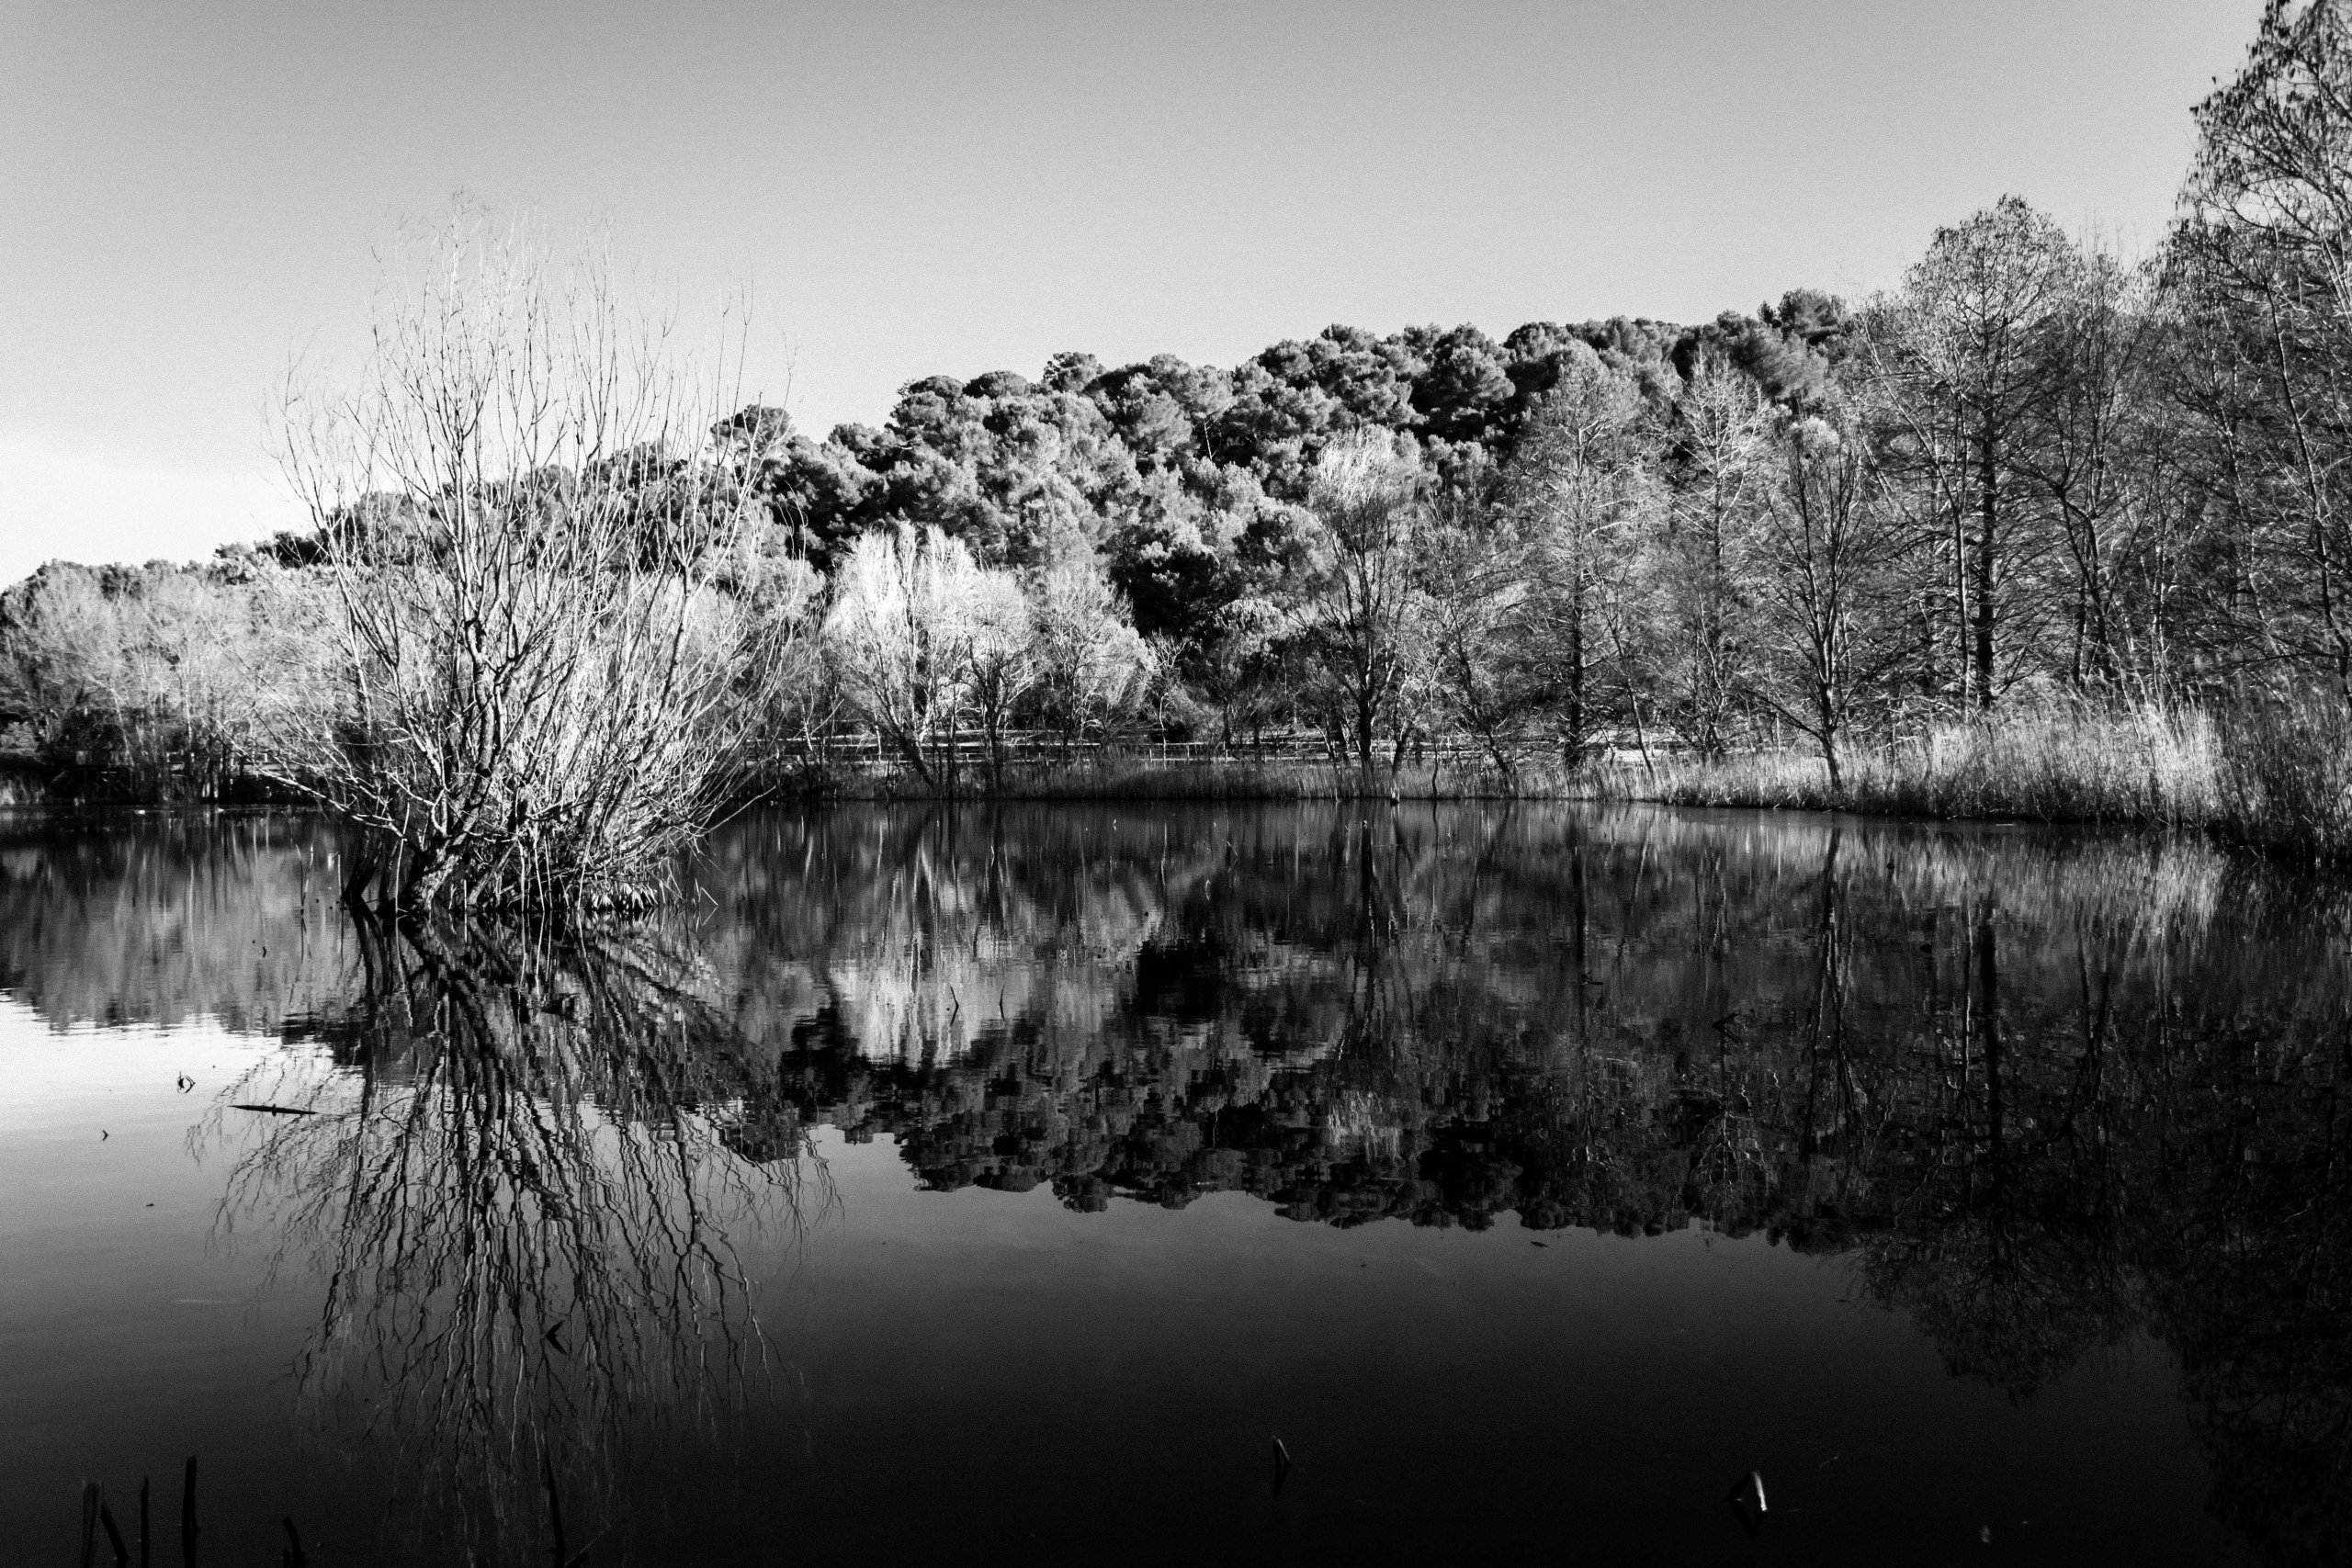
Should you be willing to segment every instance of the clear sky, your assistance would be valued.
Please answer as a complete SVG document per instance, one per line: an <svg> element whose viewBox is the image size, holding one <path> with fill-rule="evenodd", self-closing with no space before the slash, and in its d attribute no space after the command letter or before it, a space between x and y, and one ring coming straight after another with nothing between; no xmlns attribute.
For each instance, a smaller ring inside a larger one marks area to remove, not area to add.
<svg viewBox="0 0 2352 1568"><path fill-rule="evenodd" d="M2142 250L2159 238L2191 145L2188 107L2244 59L2259 0L1626 0L1019 4L975 0L846 0L835 5L376 0L0 0L0 582L47 558L187 558L297 520L272 485L260 435L262 401L291 354L348 355L364 330L375 245L460 192L567 227L600 215L624 254L668 280L689 321L748 288L757 306L748 389L787 404L805 429L883 417L899 383L928 374L1037 369L1051 351L1082 347L1113 365L1162 351L1221 365L1338 321L1374 329L1471 321L1498 335L1525 321L1634 315L1692 321L1810 285L1856 296L1894 283L1933 231L2009 191Z"/></svg>

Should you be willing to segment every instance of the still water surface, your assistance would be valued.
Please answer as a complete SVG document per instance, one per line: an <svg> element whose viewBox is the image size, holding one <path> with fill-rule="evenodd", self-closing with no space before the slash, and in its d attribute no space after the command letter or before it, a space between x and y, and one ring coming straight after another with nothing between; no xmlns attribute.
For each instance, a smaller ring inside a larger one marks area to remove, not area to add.
<svg viewBox="0 0 2352 1568"><path fill-rule="evenodd" d="M0 1560L72 1562L85 1477L129 1523L141 1474L156 1478L159 1562L176 1562L180 1463L199 1455L202 1562L276 1562L290 1514L317 1563L548 1562L557 1540L592 1563L831 1562L874 1555L976 1562L2335 1562L2352 1527L2352 1209L2344 1191L2347 898L2209 849L2086 834L1623 808L1129 807L841 809L740 820L690 868L682 908L639 930L565 945L487 929L357 927L334 902L333 835L304 818L214 817L0 829ZM1770 1511L1727 1495L1756 1471Z"/></svg>

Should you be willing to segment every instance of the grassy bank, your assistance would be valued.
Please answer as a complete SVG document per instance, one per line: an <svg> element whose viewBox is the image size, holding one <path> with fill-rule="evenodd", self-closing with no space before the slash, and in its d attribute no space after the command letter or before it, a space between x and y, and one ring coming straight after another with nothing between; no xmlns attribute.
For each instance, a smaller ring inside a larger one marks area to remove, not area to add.
<svg viewBox="0 0 2352 1568"><path fill-rule="evenodd" d="M2211 833L2227 840L2310 859L2352 859L2352 726L2342 707L2316 700L2290 704L2257 704L2224 710L2150 703L2112 707L2062 704L2009 709L1982 719L1935 726L1919 737L1848 758L1842 789L1833 790L1820 758L1794 751L1746 756L1712 763L1669 762L1635 784L1634 794L1674 804L1849 810L1888 816L2114 823Z"/></svg>
<svg viewBox="0 0 2352 1568"><path fill-rule="evenodd" d="M1324 759L1166 758L1113 753L1064 762L1035 761L960 770L952 782L866 764L743 779L738 799L974 799L1060 801L1634 798L1690 806L1844 810L1888 817L2115 824L2198 833L2301 859L2352 862L2352 716L2338 705L2316 700L2223 708L2154 704L2107 707L2078 704L2013 705L1986 718L1942 724L1894 745L1854 748L1844 759L1842 788L1834 791L1819 756L1797 750L1743 755L1707 764L1657 754L1649 766L1624 763L1572 776L1548 760L1509 771L1458 758L1364 773ZM0 754L0 806L158 805L192 799L184 780L119 772L74 777ZM212 800L257 800L286 793L232 773Z"/></svg>

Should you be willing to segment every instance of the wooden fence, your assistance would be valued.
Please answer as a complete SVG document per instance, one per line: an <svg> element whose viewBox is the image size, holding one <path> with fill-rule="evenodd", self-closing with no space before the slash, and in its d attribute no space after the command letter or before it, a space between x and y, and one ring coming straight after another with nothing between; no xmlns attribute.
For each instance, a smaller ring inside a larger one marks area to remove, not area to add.
<svg viewBox="0 0 2352 1568"><path fill-rule="evenodd" d="M1005 732L993 750L984 732L967 729L933 737L923 746L924 763L935 771L982 772L1000 761L1007 769L1035 770L1041 767L1164 769L1268 764L1328 767L1352 772L1358 766L1353 752L1317 731L1288 731L1223 739L1173 740L1139 736L1075 740L1053 731ZM777 738L754 750L759 761L782 771L816 767L859 774L891 775L911 771L903 749L870 732L845 731L814 738ZM1450 734L1419 738L1406 749L1405 761L1410 767L1477 768L1492 765L1492 753L1483 741L1472 736ZM1600 758L1637 755L1639 743L1630 732L1594 737L1593 752ZM1538 744L1516 749L1515 761L1534 763L1557 756L1552 746ZM1393 743L1385 741L1374 750L1374 765L1385 769L1396 754ZM1652 751L1666 750L1654 737L1647 742Z"/></svg>

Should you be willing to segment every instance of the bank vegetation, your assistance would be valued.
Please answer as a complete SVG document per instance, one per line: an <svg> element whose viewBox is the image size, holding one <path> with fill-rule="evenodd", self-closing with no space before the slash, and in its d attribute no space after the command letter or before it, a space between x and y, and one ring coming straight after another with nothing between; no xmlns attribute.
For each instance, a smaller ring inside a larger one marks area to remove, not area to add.
<svg viewBox="0 0 2352 1568"><path fill-rule="evenodd" d="M2345 850L2352 634L2352 28L2337 0L2267 7L2243 70L2201 104L2177 220L2154 255L2131 259L2010 197L1934 233L1896 288L1856 302L1807 289L1694 326L1633 319L1374 333L1337 325L1223 369L1161 356L1115 368L1072 351L1041 369L910 382L886 423L813 434L757 402L721 416L651 367L670 363L590 288L589 333L544 332L507 361L425 308L382 342L391 362L440 364L448 382L379 376L299 463L322 525L191 568L47 568L0 601L0 717L18 776L156 797L328 790L401 849L396 881L437 898L455 860L494 898L577 868L616 823L642 848L589 878L625 901L660 854L729 799L777 788L966 793L1639 793L1680 800L2171 823L2311 853ZM553 420L529 396L558 384L631 391ZM1212 783L1137 760L1171 742L1219 758Z"/></svg>

